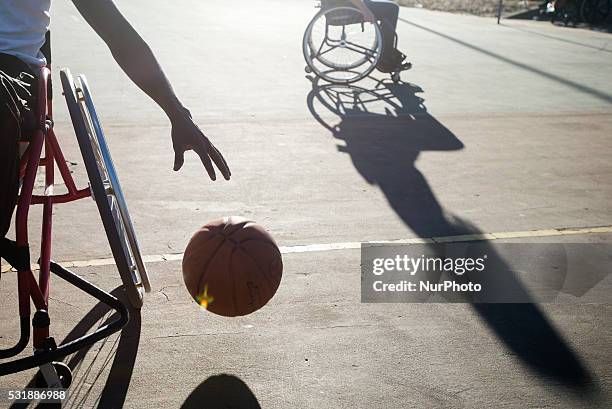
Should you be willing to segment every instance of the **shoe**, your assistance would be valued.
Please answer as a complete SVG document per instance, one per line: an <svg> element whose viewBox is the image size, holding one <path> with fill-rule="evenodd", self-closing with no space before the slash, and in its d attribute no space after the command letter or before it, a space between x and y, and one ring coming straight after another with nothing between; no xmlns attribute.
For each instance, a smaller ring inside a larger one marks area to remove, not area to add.
<svg viewBox="0 0 612 409"><path fill-rule="evenodd" d="M412 64L408 62L404 63L406 56L398 50L394 48L392 56L384 60L379 61L376 67L378 70L384 73L389 73L401 71L409 69L412 67Z"/></svg>

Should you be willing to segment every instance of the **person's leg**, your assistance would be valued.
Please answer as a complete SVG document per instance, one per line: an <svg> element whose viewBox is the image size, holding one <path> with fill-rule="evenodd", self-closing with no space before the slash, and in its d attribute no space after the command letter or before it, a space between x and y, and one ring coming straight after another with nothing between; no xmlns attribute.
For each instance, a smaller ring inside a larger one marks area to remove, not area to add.
<svg viewBox="0 0 612 409"><path fill-rule="evenodd" d="M19 130L14 120L10 119L3 115L0 126L0 224L0 238L4 237L9 229L14 208L17 202L18 176L18 166L19 144L15 135L19 135Z"/></svg>
<svg viewBox="0 0 612 409"><path fill-rule="evenodd" d="M29 67L17 58L0 53L0 241L4 238L10 227L13 212L17 201L19 179L19 142L21 135L21 128L25 112L34 108L34 93L28 90L36 87L36 79L32 77Z"/></svg>
<svg viewBox="0 0 612 409"><path fill-rule="evenodd" d="M399 6L394 2L390 0L364 0L367 6L381 23L380 26L383 38L383 52L381 58L385 62L392 59L394 56L396 31L399 15Z"/></svg>
<svg viewBox="0 0 612 409"><path fill-rule="evenodd" d="M16 202L18 186L18 151L20 130L17 118L15 117L14 104L5 84L0 87L0 198L0 239L4 238L9 228L12 215Z"/></svg>
<svg viewBox="0 0 612 409"><path fill-rule="evenodd" d="M6 112L0 112L0 239L4 238L9 229L14 208L16 203L18 191L18 144L19 129L15 120L6 115Z"/></svg>

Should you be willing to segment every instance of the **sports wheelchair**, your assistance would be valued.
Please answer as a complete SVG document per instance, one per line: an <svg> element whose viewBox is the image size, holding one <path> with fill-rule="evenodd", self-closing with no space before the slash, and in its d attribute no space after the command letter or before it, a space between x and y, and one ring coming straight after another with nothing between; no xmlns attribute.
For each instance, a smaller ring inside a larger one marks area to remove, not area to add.
<svg viewBox="0 0 612 409"><path fill-rule="evenodd" d="M303 54L307 65L305 71L334 84L349 84L360 80L366 77L377 67L383 51L383 39L380 24L387 24L383 22L372 23L365 21L364 15L349 0L322 0L315 5L321 8L308 25L303 38ZM400 71L392 71L390 76L395 83L400 82ZM393 41L397 42L397 35Z"/></svg>
<svg viewBox="0 0 612 409"><path fill-rule="evenodd" d="M96 202L127 298L132 307L137 309L142 306L144 293L149 292L151 287L127 207L86 79L82 74L75 80L68 69L60 71L61 83L89 180L89 186L79 190L71 175L53 128L51 75L49 68L43 67L39 73L38 99L36 111L37 126L26 138L29 142L20 163L21 188L17 204L16 221L16 243L5 239L0 242L0 254L17 272L20 325L20 338L14 347L0 350L0 359L12 358L22 352L30 342L31 299L36 310L31 321L34 355L0 363L0 376L38 367L39 371L35 379L35 387L68 388L72 380L71 370L61 359L122 329L129 320L129 311L126 304L51 260L52 214L54 205L92 197ZM116 319L101 326L94 332L59 346L50 335L49 294L50 272L114 309L118 314ZM28 237L28 217L30 205L41 204L43 208L41 249L38 280L34 276L30 262L30 253ZM45 188L40 194L34 194L35 181L39 168L44 168ZM56 166L68 192L61 194L54 192ZM49 36L44 50L50 65Z"/></svg>

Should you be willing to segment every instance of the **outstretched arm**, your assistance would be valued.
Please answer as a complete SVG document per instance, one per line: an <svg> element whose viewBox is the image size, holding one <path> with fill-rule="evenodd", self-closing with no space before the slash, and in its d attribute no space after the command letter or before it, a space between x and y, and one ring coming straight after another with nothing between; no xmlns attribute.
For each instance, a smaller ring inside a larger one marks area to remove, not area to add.
<svg viewBox="0 0 612 409"><path fill-rule="evenodd" d="M226 179L230 178L231 173L222 155L192 120L190 112L181 104L153 53L146 43L115 6L112 0L72 0L78 10L84 18L108 46L115 60L132 81L161 107L171 121L173 146L175 153L174 170L179 170L184 163L184 151L192 149L198 154L212 181L216 179L215 171L212 162L216 165Z"/></svg>

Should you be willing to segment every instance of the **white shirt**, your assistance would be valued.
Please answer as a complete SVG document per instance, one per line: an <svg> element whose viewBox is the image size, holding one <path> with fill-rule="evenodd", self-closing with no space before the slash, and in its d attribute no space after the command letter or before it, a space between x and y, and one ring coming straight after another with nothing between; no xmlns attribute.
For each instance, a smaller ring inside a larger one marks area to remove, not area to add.
<svg viewBox="0 0 612 409"><path fill-rule="evenodd" d="M49 27L50 19L50 4L51 0L0 0L0 53L13 55L21 59L30 65L36 67L40 67L45 65L46 61L40 50L45 41L45 35Z"/></svg>

